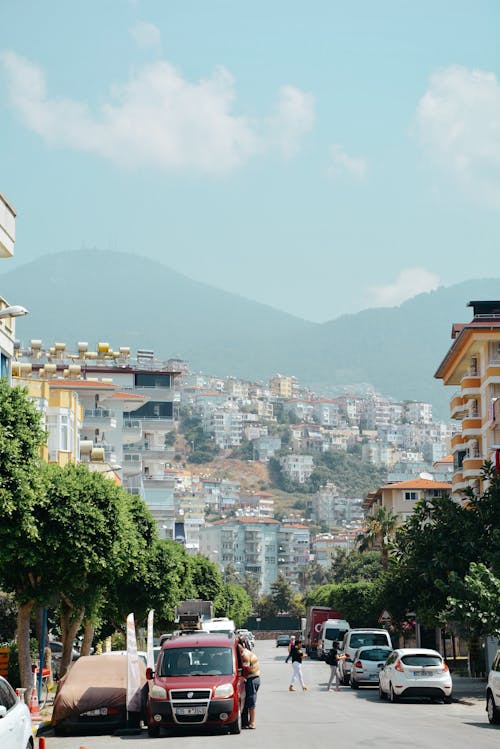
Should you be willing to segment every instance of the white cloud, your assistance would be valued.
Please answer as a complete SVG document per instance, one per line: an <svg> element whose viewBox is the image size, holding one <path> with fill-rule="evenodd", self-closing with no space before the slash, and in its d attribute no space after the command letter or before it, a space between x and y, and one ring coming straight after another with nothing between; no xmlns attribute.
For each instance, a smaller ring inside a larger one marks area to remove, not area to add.
<svg viewBox="0 0 500 749"><path fill-rule="evenodd" d="M423 268L416 267L402 270L397 277L394 283L381 286L375 286L371 288L372 298L371 306L377 307L396 306L409 299L421 293L435 290L439 286L440 280L438 275Z"/></svg>
<svg viewBox="0 0 500 749"><path fill-rule="evenodd" d="M0 57L7 79L10 100L25 125L54 147L68 147L98 154L124 167L154 166L165 169L188 169L211 173L224 173L242 166L252 157L276 147L287 157L299 148L300 140L314 125L314 102L311 96L291 86L281 88L274 115L260 121L234 113L235 87L234 79L226 69L218 68L210 77L193 83L185 79L174 66L165 61L157 61L138 70L125 84L112 86L109 98L94 111L85 103L73 99L49 97L43 71L34 64L12 52L3 52Z"/></svg>
<svg viewBox="0 0 500 749"><path fill-rule="evenodd" d="M362 158L349 156L339 144L333 144L330 149L330 162L328 168L328 173L334 177L340 176L346 174L360 181L365 179L368 166L366 160Z"/></svg>
<svg viewBox="0 0 500 749"><path fill-rule="evenodd" d="M473 194L478 198L500 208L500 84L494 73L457 66L452 66L433 73L427 90L418 105L416 116L416 131L425 151L432 160L453 175L462 188Z"/></svg>
<svg viewBox="0 0 500 749"><path fill-rule="evenodd" d="M139 22L130 28L130 32L136 43L141 48L148 48L159 49L161 45L161 34L159 28L153 24L146 22Z"/></svg>

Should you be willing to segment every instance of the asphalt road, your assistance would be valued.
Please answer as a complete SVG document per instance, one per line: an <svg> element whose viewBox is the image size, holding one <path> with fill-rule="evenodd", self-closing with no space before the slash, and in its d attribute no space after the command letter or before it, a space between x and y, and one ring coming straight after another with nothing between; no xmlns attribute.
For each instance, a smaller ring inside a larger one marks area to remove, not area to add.
<svg viewBox="0 0 500 749"><path fill-rule="evenodd" d="M404 749L500 749L500 727L490 726L486 716L482 684L472 686L464 682L457 686L454 702L450 705L414 700L392 704L379 700L377 690L370 688L355 690L343 686L340 692L326 692L329 669L323 662L305 660L303 668L309 691L288 692L288 686L291 674L291 664L285 664L286 648L276 648L274 641L257 641L256 652L261 662L262 684L258 697L256 731L245 730L238 736L198 733L168 735L157 739L149 739L145 730L141 736L86 736L57 738L49 735L46 739L46 749L144 749L163 749L168 745L180 749L217 749L237 745L242 749L324 749L343 748Z"/></svg>

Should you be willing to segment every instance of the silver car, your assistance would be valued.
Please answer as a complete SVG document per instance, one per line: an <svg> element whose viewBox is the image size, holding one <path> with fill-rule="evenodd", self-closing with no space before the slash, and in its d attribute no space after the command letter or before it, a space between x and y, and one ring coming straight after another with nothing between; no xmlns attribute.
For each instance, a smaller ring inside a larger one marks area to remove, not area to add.
<svg viewBox="0 0 500 749"><path fill-rule="evenodd" d="M393 649L388 647L366 646L360 648L355 652L350 673L350 685L352 689L356 689L360 686L378 686L379 680L379 673Z"/></svg>

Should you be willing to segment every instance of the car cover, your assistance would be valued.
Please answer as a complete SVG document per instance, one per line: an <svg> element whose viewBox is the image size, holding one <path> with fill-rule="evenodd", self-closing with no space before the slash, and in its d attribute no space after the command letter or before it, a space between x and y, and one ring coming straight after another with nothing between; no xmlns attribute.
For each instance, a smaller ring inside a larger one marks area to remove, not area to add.
<svg viewBox="0 0 500 749"><path fill-rule="evenodd" d="M67 718L100 708L109 707L125 708L127 697L127 655L104 656L100 655L81 656L59 682L53 710L52 719L53 724ZM139 668L141 689L147 683L146 676L146 666L139 657Z"/></svg>

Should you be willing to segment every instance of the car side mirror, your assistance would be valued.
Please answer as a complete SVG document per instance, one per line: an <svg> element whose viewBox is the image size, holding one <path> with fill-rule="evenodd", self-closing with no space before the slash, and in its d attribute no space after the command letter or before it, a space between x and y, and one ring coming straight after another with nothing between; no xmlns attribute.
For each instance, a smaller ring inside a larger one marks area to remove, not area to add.
<svg viewBox="0 0 500 749"><path fill-rule="evenodd" d="M0 719L5 717L7 713L7 710L6 706L2 705L0 705Z"/></svg>
<svg viewBox="0 0 500 749"><path fill-rule="evenodd" d="M153 679L154 677L154 669L150 667L147 667L146 670L146 678L148 681Z"/></svg>

